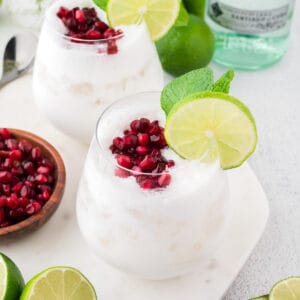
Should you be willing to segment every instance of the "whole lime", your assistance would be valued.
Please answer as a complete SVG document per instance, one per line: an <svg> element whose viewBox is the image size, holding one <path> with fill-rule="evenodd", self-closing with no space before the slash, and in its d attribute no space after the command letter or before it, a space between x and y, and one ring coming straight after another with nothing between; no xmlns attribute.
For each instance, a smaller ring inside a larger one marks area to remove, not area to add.
<svg viewBox="0 0 300 300"><path fill-rule="evenodd" d="M200 17L204 18L205 13L206 1L207 0L183 0L183 2L185 6L189 13L196 15Z"/></svg>
<svg viewBox="0 0 300 300"><path fill-rule="evenodd" d="M190 14L189 22L187 26L174 27L161 39L156 44L157 50L163 67L165 71L176 77L192 70L206 66L212 59L214 48L214 36L208 25L200 18Z"/></svg>
<svg viewBox="0 0 300 300"><path fill-rule="evenodd" d="M0 253L0 299L3 300L18 300L24 286L24 280L21 273L19 269L13 261L2 253Z"/></svg>

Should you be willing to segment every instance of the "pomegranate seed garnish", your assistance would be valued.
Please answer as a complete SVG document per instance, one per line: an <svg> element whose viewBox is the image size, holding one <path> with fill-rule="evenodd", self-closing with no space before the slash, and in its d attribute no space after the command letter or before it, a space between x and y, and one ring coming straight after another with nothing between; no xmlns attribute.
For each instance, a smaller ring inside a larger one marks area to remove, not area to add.
<svg viewBox="0 0 300 300"><path fill-rule="evenodd" d="M143 181L140 184L140 186L144 189L152 189L156 186L155 182L151 179L147 179Z"/></svg>
<svg viewBox="0 0 300 300"><path fill-rule="evenodd" d="M96 21L94 25L95 25L95 27L103 33L109 28L108 25L101 21Z"/></svg>
<svg viewBox="0 0 300 300"><path fill-rule="evenodd" d="M139 120L135 120L131 122L130 126L132 131L136 133L138 133L138 128Z"/></svg>
<svg viewBox="0 0 300 300"><path fill-rule="evenodd" d="M138 146L136 149L136 153L142 156L143 156L149 153L149 149L150 151L149 147L145 146Z"/></svg>
<svg viewBox="0 0 300 300"><path fill-rule="evenodd" d="M149 128L150 124L150 123L149 119L145 118L141 118L138 123L137 127L139 132L142 133L147 132Z"/></svg>
<svg viewBox="0 0 300 300"><path fill-rule="evenodd" d="M148 134L144 133L140 133L138 136L138 141L139 145L143 146L147 146L149 143L150 139Z"/></svg>
<svg viewBox="0 0 300 300"><path fill-rule="evenodd" d="M167 163L167 166L170 168L175 166L175 162L173 160L169 160Z"/></svg>
<svg viewBox="0 0 300 300"><path fill-rule="evenodd" d="M124 142L122 138L118 137L113 140L113 145L120 150L123 150L124 148Z"/></svg>
<svg viewBox="0 0 300 300"><path fill-rule="evenodd" d="M102 37L102 35L99 31L91 30L87 32L86 35L86 39L94 40L99 39L103 38Z"/></svg>
<svg viewBox="0 0 300 300"><path fill-rule="evenodd" d="M164 187L165 187L169 185L171 181L171 175L169 173L165 172L165 173L161 175L158 179L158 182L159 186Z"/></svg>
<svg viewBox="0 0 300 300"><path fill-rule="evenodd" d="M117 157L117 161L119 165L125 168L130 169L133 165L130 157L125 155L120 155Z"/></svg>
<svg viewBox="0 0 300 300"><path fill-rule="evenodd" d="M123 140L124 144L124 146L128 148L135 147L137 145L137 141L138 139L136 135L128 135L126 136L125 136Z"/></svg>
<svg viewBox="0 0 300 300"><path fill-rule="evenodd" d="M76 20L80 23L84 23L86 19L83 11L79 9L77 11L76 9L75 16Z"/></svg>
<svg viewBox="0 0 300 300"><path fill-rule="evenodd" d="M167 145L164 136L164 128L160 127L158 121L149 122L151 121L146 118L140 118L142 119L132 121L130 124L130 129L125 129L123 132L125 137L120 137L114 138L111 146L109 147L111 151L115 156L119 164L124 167L131 169L131 171L121 170L116 170L115 175L124 178L132 176L136 177L136 182L144 189L166 188L170 184L171 180L171 175L165 170L174 166L175 165L174 161L165 159L161 151L168 146ZM142 176L141 173L145 173Z"/></svg>
<svg viewBox="0 0 300 300"><path fill-rule="evenodd" d="M130 176L130 173L127 171L121 168L117 168L115 171L115 174L117 177L126 178Z"/></svg>

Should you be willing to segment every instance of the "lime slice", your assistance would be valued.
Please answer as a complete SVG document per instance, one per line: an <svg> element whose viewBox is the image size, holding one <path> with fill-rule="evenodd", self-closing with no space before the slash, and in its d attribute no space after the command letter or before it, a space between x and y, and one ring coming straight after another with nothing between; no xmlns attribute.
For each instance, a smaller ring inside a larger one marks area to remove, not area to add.
<svg viewBox="0 0 300 300"><path fill-rule="evenodd" d="M45 300L43 299L52 300L62 299L75 300L93 300L97 299L97 297L94 289L90 282L77 270L73 268L67 267L53 267L46 270L38 274L29 281L26 285L21 296L20 300Z"/></svg>
<svg viewBox="0 0 300 300"><path fill-rule="evenodd" d="M20 271L13 261L3 254L0 253L0 299L3 300L12 300L19 299L21 293L24 286L24 281L22 275Z"/></svg>
<svg viewBox="0 0 300 300"><path fill-rule="evenodd" d="M275 284L272 289L269 296L269 300L293 300L300 299L300 277L290 277L288 278L283 280Z"/></svg>
<svg viewBox="0 0 300 300"><path fill-rule="evenodd" d="M166 0L162 1L156 0L109 0L107 7L107 14L110 24L114 27L122 25L138 24L143 19L146 23L153 41L159 40L163 36L165 35L174 24L180 12L180 0Z"/></svg>
<svg viewBox="0 0 300 300"><path fill-rule="evenodd" d="M250 111L245 105L235 98L224 93L210 92L203 92L194 94L175 104L167 117L165 132L165 136L169 145L177 154L186 159L193 160L202 160L208 163L219 158L222 169L228 169L240 166L255 150L257 142L257 133L254 119Z"/></svg>
<svg viewBox="0 0 300 300"><path fill-rule="evenodd" d="M266 296L255 297L257 298L252 298L249 300L269 300L269 296L265 295Z"/></svg>

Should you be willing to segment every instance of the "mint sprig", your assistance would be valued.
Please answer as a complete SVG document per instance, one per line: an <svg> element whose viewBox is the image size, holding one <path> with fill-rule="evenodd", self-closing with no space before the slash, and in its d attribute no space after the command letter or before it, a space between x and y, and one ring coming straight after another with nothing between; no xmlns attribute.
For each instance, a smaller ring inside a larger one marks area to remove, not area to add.
<svg viewBox="0 0 300 300"><path fill-rule="evenodd" d="M208 91L220 92L228 94L230 89L230 84L234 77L234 71L232 70L227 71L218 81L214 83L213 72L211 68L207 67L205 68L197 69L183 75L173 80L168 84L166 85L161 94L161 106L167 116L174 105L184 99L188 96L199 92Z"/></svg>

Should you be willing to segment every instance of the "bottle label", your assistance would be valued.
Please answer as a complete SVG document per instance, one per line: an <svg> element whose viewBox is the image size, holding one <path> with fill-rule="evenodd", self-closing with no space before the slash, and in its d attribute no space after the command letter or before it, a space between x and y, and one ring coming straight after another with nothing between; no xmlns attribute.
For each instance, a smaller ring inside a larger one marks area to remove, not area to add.
<svg viewBox="0 0 300 300"><path fill-rule="evenodd" d="M289 11L289 4L275 9L263 10L249 10L237 8L223 3L220 1L210 0L208 7L208 13L211 18L217 23L222 26L226 28L240 33L251 34L257 34L270 32L278 30L282 28L286 25L288 21Z"/></svg>

